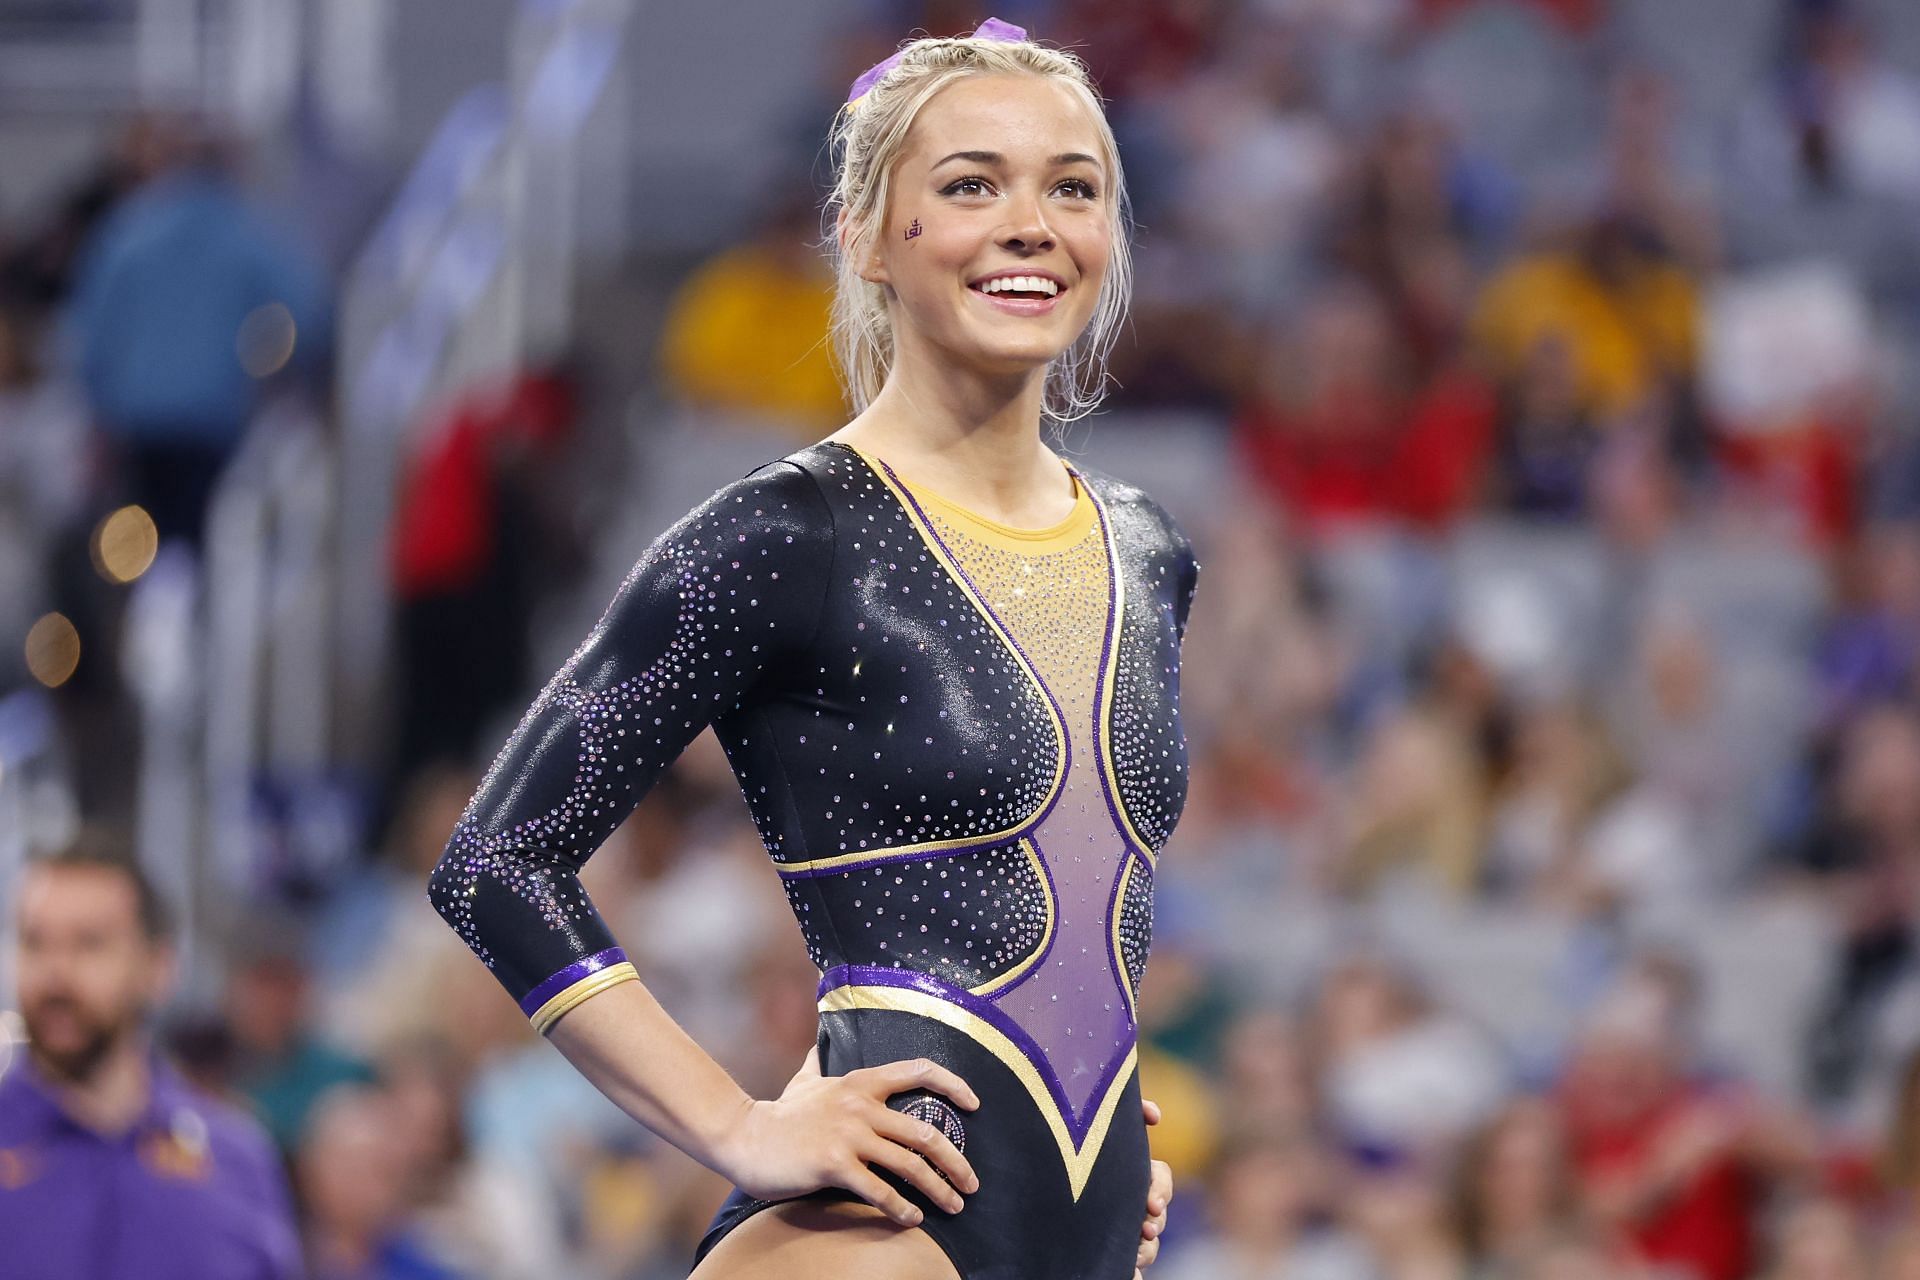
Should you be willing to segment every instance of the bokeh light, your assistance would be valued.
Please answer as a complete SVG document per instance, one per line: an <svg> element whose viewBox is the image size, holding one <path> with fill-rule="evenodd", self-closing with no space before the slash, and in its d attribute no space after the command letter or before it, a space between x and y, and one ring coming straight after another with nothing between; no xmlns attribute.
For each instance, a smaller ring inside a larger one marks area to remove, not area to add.
<svg viewBox="0 0 1920 1280"><path fill-rule="evenodd" d="M152 564L158 549L158 535L156 526L148 511L137 505L128 505L115 510L102 520L95 530L91 543L92 558L97 571L110 582L125 584L138 579Z"/></svg>
<svg viewBox="0 0 1920 1280"><path fill-rule="evenodd" d="M243 320L237 335L236 348L241 365L250 376L259 379L267 378L280 371L289 361L296 346L297 327L291 312L286 305L275 301L255 309Z"/></svg>
<svg viewBox="0 0 1920 1280"><path fill-rule="evenodd" d="M80 637L72 622L63 614L55 612L42 616L28 632L25 644L25 660L30 674L47 688L57 688L71 678L78 666L80 657Z"/></svg>

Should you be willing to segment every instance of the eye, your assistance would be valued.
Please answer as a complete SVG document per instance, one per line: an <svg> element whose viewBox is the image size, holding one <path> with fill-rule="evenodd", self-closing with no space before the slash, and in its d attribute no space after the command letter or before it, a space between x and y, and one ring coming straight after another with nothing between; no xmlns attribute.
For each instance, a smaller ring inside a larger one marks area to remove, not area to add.
<svg viewBox="0 0 1920 1280"><path fill-rule="evenodd" d="M1082 199L1089 200L1098 199L1098 193L1093 184L1084 179L1075 178L1063 180L1056 189L1071 189L1073 194Z"/></svg>
<svg viewBox="0 0 1920 1280"><path fill-rule="evenodd" d="M943 188L941 194L946 195L972 195L985 194L988 189L985 179L977 176L967 176L956 180Z"/></svg>

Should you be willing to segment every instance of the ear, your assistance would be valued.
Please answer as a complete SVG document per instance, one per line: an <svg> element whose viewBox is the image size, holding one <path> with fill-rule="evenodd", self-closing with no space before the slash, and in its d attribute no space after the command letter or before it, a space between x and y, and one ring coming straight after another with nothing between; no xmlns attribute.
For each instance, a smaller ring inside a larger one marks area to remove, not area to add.
<svg viewBox="0 0 1920 1280"><path fill-rule="evenodd" d="M890 283L890 277L878 251L878 237L869 236L859 248L855 269L860 278L869 282L884 285ZM836 219L836 237L843 256L854 251L862 224L855 222L844 208L838 212Z"/></svg>

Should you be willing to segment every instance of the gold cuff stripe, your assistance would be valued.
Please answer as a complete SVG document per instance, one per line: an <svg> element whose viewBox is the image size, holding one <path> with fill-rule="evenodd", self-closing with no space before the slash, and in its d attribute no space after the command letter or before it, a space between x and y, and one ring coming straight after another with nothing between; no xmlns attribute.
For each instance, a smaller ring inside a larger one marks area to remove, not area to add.
<svg viewBox="0 0 1920 1280"><path fill-rule="evenodd" d="M628 981L638 981L638 974L631 962L622 962L584 977L567 987L543 1004L530 1018L535 1031L543 1034L563 1015L592 996Z"/></svg>

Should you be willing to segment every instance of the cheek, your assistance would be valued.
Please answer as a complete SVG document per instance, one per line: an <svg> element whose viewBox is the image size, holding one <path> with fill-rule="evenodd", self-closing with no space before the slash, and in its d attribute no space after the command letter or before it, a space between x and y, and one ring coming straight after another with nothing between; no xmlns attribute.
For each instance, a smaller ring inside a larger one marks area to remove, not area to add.
<svg viewBox="0 0 1920 1280"><path fill-rule="evenodd" d="M1085 282L1096 286L1104 280L1112 261L1113 234L1111 228L1102 220L1090 220L1090 225L1077 229L1071 240L1070 249Z"/></svg>

